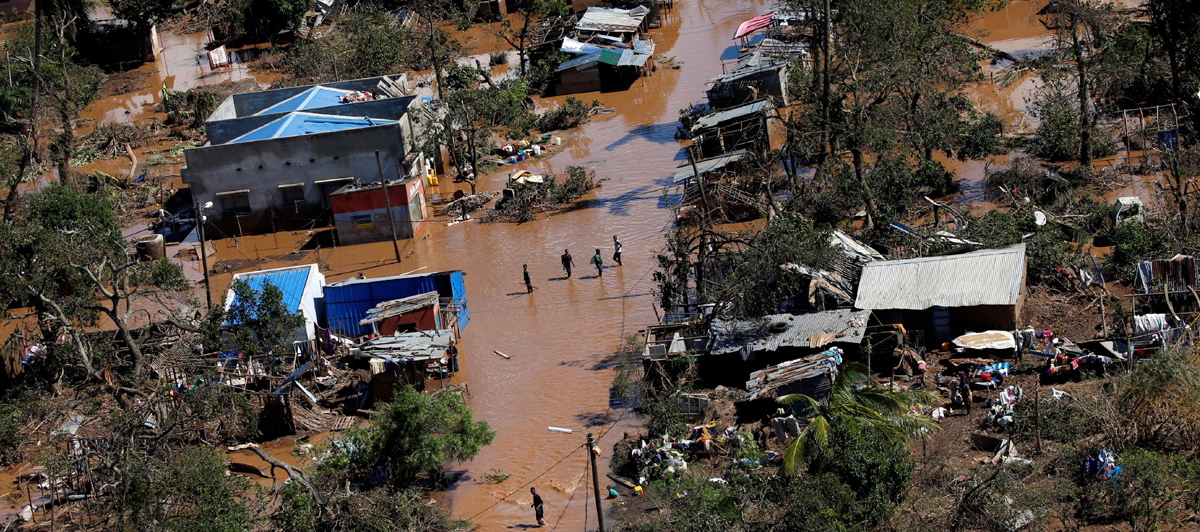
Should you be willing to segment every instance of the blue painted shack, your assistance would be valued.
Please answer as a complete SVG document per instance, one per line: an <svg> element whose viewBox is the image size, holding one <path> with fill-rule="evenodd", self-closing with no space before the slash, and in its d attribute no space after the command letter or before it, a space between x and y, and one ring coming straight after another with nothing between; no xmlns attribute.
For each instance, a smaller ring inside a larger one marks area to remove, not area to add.
<svg viewBox="0 0 1200 532"><path fill-rule="evenodd" d="M368 311L380 303L435 291L439 294L442 308L450 310L456 316L459 330L465 329L469 319L468 301L462 272L458 270L363 279L350 279L326 285L324 289L324 300L327 320L330 330L336 334L349 337L363 336L372 332L369 326L364 327L359 324L366 316Z"/></svg>

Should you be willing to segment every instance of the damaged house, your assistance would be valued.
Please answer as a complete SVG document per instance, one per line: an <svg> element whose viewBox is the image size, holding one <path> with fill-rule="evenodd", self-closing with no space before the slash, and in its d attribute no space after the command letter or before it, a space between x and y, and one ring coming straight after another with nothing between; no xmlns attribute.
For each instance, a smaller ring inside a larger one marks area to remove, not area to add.
<svg viewBox="0 0 1200 532"><path fill-rule="evenodd" d="M454 336L468 325L469 317L468 305L463 272L456 270L448 271L361 279L353 278L329 284L324 289L326 317L330 328L334 333L351 338L366 336L374 332L373 325L369 320L377 305L432 292L438 293L438 328L454 331Z"/></svg>
<svg viewBox="0 0 1200 532"><path fill-rule="evenodd" d="M1023 300L1026 277L1025 244L1019 244L1009 247L978 251L956 255L869 262L863 265L854 307L873 311L876 319L883 324L903 324L909 331L922 331L931 342L939 342L949 340L964 332L1015 329Z"/></svg>
<svg viewBox="0 0 1200 532"><path fill-rule="evenodd" d="M814 355L834 347L851 354L857 353L865 335L870 311L840 309L799 315L778 314L756 319L716 319L711 324L709 330L712 339L708 357L703 360L700 369L701 377L716 383L741 387L751 376L753 372L786 362Z"/></svg>
<svg viewBox="0 0 1200 532"><path fill-rule="evenodd" d="M762 152L780 144L778 132L780 130L774 104L767 100L760 100L735 107L713 112L692 121L688 127L687 137L693 141L692 151L696 159L703 160L717 157L723 154L743 149L753 152Z"/></svg>
<svg viewBox="0 0 1200 532"><path fill-rule="evenodd" d="M254 233L310 224L312 220L325 218L330 208L330 194L353 182L379 183L381 168L385 180L396 181L419 176L425 165L416 143L417 132L410 111L416 97L404 94L403 78L381 77L231 95L205 122L208 143L184 152L186 163L180 174L198 205L214 204L206 212L209 222L226 234Z"/></svg>

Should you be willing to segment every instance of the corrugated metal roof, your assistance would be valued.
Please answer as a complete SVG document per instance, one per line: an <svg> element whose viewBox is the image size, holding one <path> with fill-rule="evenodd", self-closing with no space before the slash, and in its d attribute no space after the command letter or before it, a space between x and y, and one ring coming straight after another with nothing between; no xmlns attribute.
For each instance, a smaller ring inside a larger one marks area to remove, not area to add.
<svg viewBox="0 0 1200 532"><path fill-rule="evenodd" d="M244 280L256 292L262 292L267 283L273 284L283 293L283 303L290 312L298 311L310 275L317 268L315 264L304 265L277 269L234 274L233 281ZM236 295L231 288L227 297L226 309L230 307L236 300Z"/></svg>
<svg viewBox="0 0 1200 532"><path fill-rule="evenodd" d="M303 112L292 112L232 140L228 143L236 143L284 137L289 137L393 124L397 121L377 118L318 114Z"/></svg>
<svg viewBox="0 0 1200 532"><path fill-rule="evenodd" d="M771 315L757 320L714 320L709 329L713 337L711 353L717 355L739 352L746 358L750 353L762 351L775 351L782 347L811 347L810 339L817 335L836 335L826 343L861 343L870 313L864 310L841 309L801 315L783 314Z"/></svg>
<svg viewBox="0 0 1200 532"><path fill-rule="evenodd" d="M382 302L367 311L365 318L360 321L359 325L366 325L394 316L398 316L434 305L439 299L439 294L435 290L423 294Z"/></svg>
<svg viewBox="0 0 1200 532"><path fill-rule="evenodd" d="M326 317L330 328L339 334L350 336L358 336L371 331L358 323L366 316L368 311L380 303L406 297L437 291L441 297L452 298L449 303L458 307L459 328L465 328L469 318L465 285L462 272L457 270L361 279L353 278L326 285L324 291Z"/></svg>
<svg viewBox="0 0 1200 532"><path fill-rule="evenodd" d="M1025 246L1023 243L1004 248L985 250L958 255L887 261L870 262L864 265L859 284L855 307L873 310L896 309L921 310L936 306L947 307L961 307L983 305L1015 305L1019 299L1024 285L1025 269Z"/></svg>
<svg viewBox="0 0 1200 532"><path fill-rule="evenodd" d="M784 387L786 393L800 393L816 398L829 390L837 373L837 363L835 358L824 354L819 354L786 362L751 373L746 385L747 394L744 400L753 400L777 395Z"/></svg>
<svg viewBox="0 0 1200 532"><path fill-rule="evenodd" d="M633 9L619 9L599 7L589 7L576 24L575 29L588 31L624 33L635 32L642 23L649 11L644 5Z"/></svg>
<svg viewBox="0 0 1200 532"><path fill-rule="evenodd" d="M767 100L761 100L752 103L712 113L701 118L696 121L692 128L692 132L702 129L718 125L727 121L762 112L775 107Z"/></svg>
<svg viewBox="0 0 1200 532"><path fill-rule="evenodd" d="M740 149L702 160L696 162L694 172L691 164L686 164L679 167L674 176L674 183L680 183L694 177L697 173L701 175L714 171L720 170L729 164L737 161L746 156L749 152L745 149Z"/></svg>
<svg viewBox="0 0 1200 532"><path fill-rule="evenodd" d="M449 330L439 330L435 331L402 333L394 336L381 337L370 341L360 347L362 355L392 359L425 360L442 358L453 342L452 336Z"/></svg>

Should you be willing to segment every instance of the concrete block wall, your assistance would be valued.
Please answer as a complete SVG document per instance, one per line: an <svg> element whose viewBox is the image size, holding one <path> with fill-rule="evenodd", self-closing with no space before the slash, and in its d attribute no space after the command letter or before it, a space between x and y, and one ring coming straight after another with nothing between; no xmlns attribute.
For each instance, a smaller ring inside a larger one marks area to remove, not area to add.
<svg viewBox="0 0 1200 532"><path fill-rule="evenodd" d="M311 206L325 205L327 193L334 191L314 182L338 178L353 178L363 182L379 182L379 175L374 151L378 149L385 177L392 181L401 177L399 165L405 154L400 125L386 125L302 136L211 146L185 151L187 165L181 171L183 181L191 187L193 198L200 203L212 201L215 205L209 217L218 221L225 217L217 193L248 189L251 213L262 214L274 207L283 207L283 193L278 187L285 184L304 183L304 200Z"/></svg>
<svg viewBox="0 0 1200 532"><path fill-rule="evenodd" d="M391 236L387 208L334 214L334 222L339 245L350 245L390 240ZM416 228L416 222L412 221L408 205L401 205L392 207L392 214L394 218L397 237L401 239L412 238ZM369 228L355 222L355 217L371 216L371 223Z"/></svg>

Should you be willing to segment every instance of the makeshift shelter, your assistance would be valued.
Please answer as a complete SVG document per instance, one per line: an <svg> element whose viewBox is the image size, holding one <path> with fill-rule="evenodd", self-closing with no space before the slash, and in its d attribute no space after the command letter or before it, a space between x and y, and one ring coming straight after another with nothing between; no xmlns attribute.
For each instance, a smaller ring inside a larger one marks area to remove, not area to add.
<svg viewBox="0 0 1200 532"><path fill-rule="evenodd" d="M711 113L696 120L691 126L689 135L693 143L692 150L698 159L705 159L742 149L761 152L772 146L772 132L769 126L775 122L774 113L775 107L769 100L760 100L747 104Z"/></svg>
<svg viewBox="0 0 1200 532"><path fill-rule="evenodd" d="M800 315L784 314L771 315L756 319L715 319L709 329L712 340L708 358L701 362L710 368L700 367L702 377L716 382L741 384L753 371L789 360L805 357L834 346L856 354L864 337L870 312L840 309Z"/></svg>
<svg viewBox="0 0 1200 532"><path fill-rule="evenodd" d="M693 164L686 163L678 167L673 179L674 184L692 184L697 175L704 176L708 174L717 174L735 172L740 168L739 163L749 155L749 150L739 149L697 161Z"/></svg>
<svg viewBox="0 0 1200 532"><path fill-rule="evenodd" d="M436 291L439 297L441 327L452 330L465 328L469 320L468 304L463 273L457 270L447 271L376 278L357 279L353 278L329 284L324 289L324 305L330 329L337 334L349 337L357 337L372 333L372 328L359 324L365 319L372 308L381 303Z"/></svg>
<svg viewBox="0 0 1200 532"><path fill-rule="evenodd" d="M909 330L928 331L927 338L933 341L949 340L959 333L971 330L1014 329L1023 300L1026 275L1025 244L1019 244L1005 248L984 250L957 255L870 262L863 266L854 307L872 311L880 323L901 323Z"/></svg>
<svg viewBox="0 0 1200 532"><path fill-rule="evenodd" d="M426 293L380 303L368 311L365 318L358 323L362 326L370 326L377 335L390 336L400 332L440 330L440 318L439 295L435 290Z"/></svg>
<svg viewBox="0 0 1200 532"><path fill-rule="evenodd" d="M828 393L838 372L837 368L843 359L839 348L830 348L822 353L781 363L752 373L744 388L748 391L744 399L750 401L760 399L773 399L780 396L799 393L818 399Z"/></svg>
<svg viewBox="0 0 1200 532"><path fill-rule="evenodd" d="M631 47L625 48L602 45L585 45L581 43L580 49L584 54L560 64L556 70L556 78L555 93L560 94L569 94L581 92L624 90L635 80L644 74L655 51L655 43L651 40L633 40Z"/></svg>
<svg viewBox="0 0 1200 532"><path fill-rule="evenodd" d="M358 350L359 358L367 358L372 376L371 387L371 397L377 401L388 401L395 385L409 384L422 390L429 378L443 379L453 374L458 368L457 352L453 336L449 330L411 332L377 338L362 344Z"/></svg>
<svg viewBox="0 0 1200 532"><path fill-rule="evenodd" d="M708 81L705 90L710 105L718 109L737 106L763 98L771 98L781 105L788 105L791 99L787 91L787 74L790 64L794 59L807 57L807 53L802 46L767 39L745 54L725 70L723 74Z"/></svg>
<svg viewBox="0 0 1200 532"><path fill-rule="evenodd" d="M651 10L643 5L632 9L619 9L603 7L589 7L575 25L574 32L574 37L581 41L590 41L599 36L607 36L617 39L622 42L631 42L645 31L647 26L647 16Z"/></svg>

